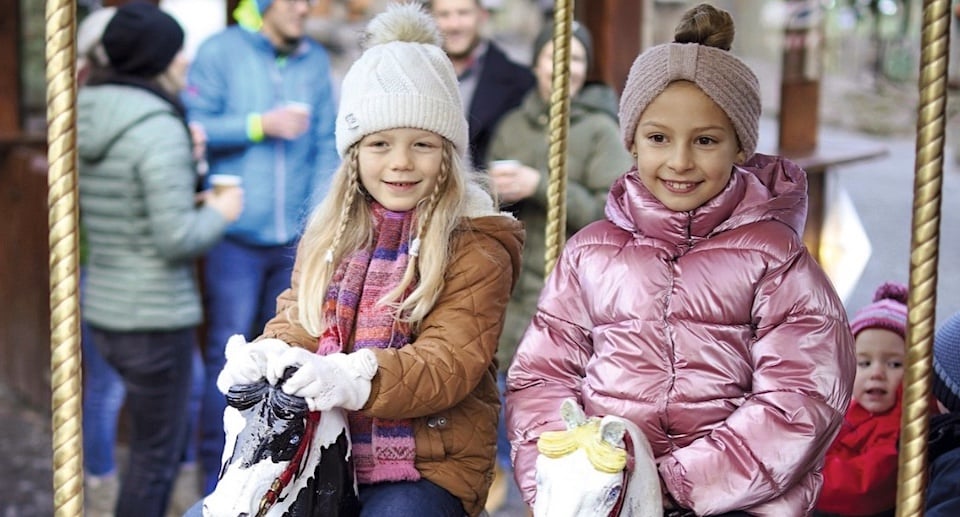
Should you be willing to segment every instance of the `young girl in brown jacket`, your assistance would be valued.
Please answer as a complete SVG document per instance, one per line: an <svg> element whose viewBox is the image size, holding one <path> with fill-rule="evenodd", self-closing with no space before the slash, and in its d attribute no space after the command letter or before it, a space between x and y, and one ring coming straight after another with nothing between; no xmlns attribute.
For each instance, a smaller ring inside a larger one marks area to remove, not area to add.
<svg viewBox="0 0 960 517"><path fill-rule="evenodd" d="M510 292L518 274L523 233L518 221L497 211L491 198L466 168L467 129L454 70L438 43L438 34L430 17L414 5L394 5L370 23L368 48L345 76L336 128L337 147L343 159L327 198L312 215L299 247L292 285L278 300L277 316L267 324L262 337L281 339L292 347L279 351L256 342L244 346L244 353L231 355L218 383L222 390L260 376L277 380L288 365L300 369L282 385L285 392L305 398L313 412L338 407L348 410L362 515L478 515L482 510L493 469L499 404L494 357Z"/></svg>

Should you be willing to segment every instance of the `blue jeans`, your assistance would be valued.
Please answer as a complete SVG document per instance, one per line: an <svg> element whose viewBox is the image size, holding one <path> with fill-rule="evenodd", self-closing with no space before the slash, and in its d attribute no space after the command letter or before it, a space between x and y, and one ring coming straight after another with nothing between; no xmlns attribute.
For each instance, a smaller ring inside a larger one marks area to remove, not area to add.
<svg viewBox="0 0 960 517"><path fill-rule="evenodd" d="M125 391L122 380L119 375L104 359L94 344L91 330L86 321L81 320L81 340L83 371L83 396L82 409L83 453L84 469L87 474L94 476L103 476L117 472L114 453L116 443L118 418L124 401ZM82 298L85 282L85 271L81 269L80 293Z"/></svg>
<svg viewBox="0 0 960 517"><path fill-rule="evenodd" d="M181 459L182 463L194 463L198 460L199 438L199 419L205 384L204 366L202 352L199 346L194 349L192 356L192 366L191 387L187 410L187 439Z"/></svg>
<svg viewBox="0 0 960 517"><path fill-rule="evenodd" d="M196 329L190 328L168 331L118 332L92 327L93 340L105 359L121 376L125 385L128 411L131 421L128 463L123 477L116 509L116 517L164 517L172 486L180 464L187 433L187 407L191 383L192 353L197 346Z"/></svg>
<svg viewBox="0 0 960 517"><path fill-rule="evenodd" d="M369 485L360 485L358 491L361 507L360 517L377 517L381 516L402 517L462 517L466 514L460 500L441 487L425 479L414 482L380 483Z"/></svg>
<svg viewBox="0 0 960 517"><path fill-rule="evenodd" d="M206 255L204 275L208 332L204 355L204 387L200 415L200 434L199 457L204 477L204 494L210 494L216 486L224 444L223 414L226 404L224 396L216 387L216 380L225 363L224 349L227 340L234 334L242 334L249 340L259 335L267 321L276 314L276 297L290 285L296 249L295 244L267 247L250 246L225 238Z"/></svg>
<svg viewBox="0 0 960 517"><path fill-rule="evenodd" d="M464 517L465 513L461 501L439 486L425 479L415 482L380 483L371 485L360 485L358 489L361 508L360 517ZM202 517L202 500L186 511L183 517Z"/></svg>

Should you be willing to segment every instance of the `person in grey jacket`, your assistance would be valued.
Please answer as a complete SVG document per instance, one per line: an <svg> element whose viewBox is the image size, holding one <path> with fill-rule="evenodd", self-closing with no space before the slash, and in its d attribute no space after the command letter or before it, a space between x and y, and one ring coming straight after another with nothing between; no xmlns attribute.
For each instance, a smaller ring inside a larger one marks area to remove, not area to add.
<svg viewBox="0 0 960 517"><path fill-rule="evenodd" d="M185 33L175 20L152 4L137 1L120 7L105 29L101 42L111 65L90 77L78 96L78 139L82 220L89 244L88 274L82 314L104 359L121 375L126 391L131 427L129 443L130 452L115 511L116 516L163 517L186 439L188 394L191 384L191 361L202 313L194 259L222 238L227 225L238 217L243 207L243 191L238 188L219 194L195 192L196 178L190 135L177 94L184 82L186 64L181 52Z"/></svg>
<svg viewBox="0 0 960 517"><path fill-rule="evenodd" d="M490 148L490 176L501 203L524 223L527 232L521 280L512 298L498 352L501 371L506 372L510 358L533 314L544 279L549 146L548 123L552 67L552 25L547 25L535 39L533 71L537 79L537 88L529 93L519 107L507 115L496 129ZM570 124L567 147L567 210L566 230L568 237L588 224L603 218L607 194L614 181L632 166L631 157L620 141L616 93L604 83L586 83L585 79L592 61L592 39L586 27L575 21L571 46Z"/></svg>
<svg viewBox="0 0 960 517"><path fill-rule="evenodd" d="M548 23L534 40L532 69L538 86L528 93L520 106L506 115L495 131L491 142L489 174L502 203L524 223L526 235L520 279L512 294L497 352L501 387L514 353L535 312L538 298L544 284L547 216L547 198L549 146L549 101L552 90L553 25ZM588 224L603 218L606 196L613 182L631 167L631 157L620 141L615 91L603 83L585 83L592 59L592 37L584 25L574 22L570 53L570 123L567 142L567 203L566 236L570 236ZM510 472L509 449L502 417L498 447L499 466L503 472ZM504 492L500 483L495 482L491 494L492 500ZM495 502L487 506L491 511L498 506ZM498 472L498 479L509 479Z"/></svg>

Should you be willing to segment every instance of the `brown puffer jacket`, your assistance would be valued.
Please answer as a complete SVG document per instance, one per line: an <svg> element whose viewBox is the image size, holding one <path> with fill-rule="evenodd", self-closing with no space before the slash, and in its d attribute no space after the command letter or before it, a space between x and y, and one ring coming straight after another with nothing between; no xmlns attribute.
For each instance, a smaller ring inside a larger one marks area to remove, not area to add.
<svg viewBox="0 0 960 517"><path fill-rule="evenodd" d="M392 419L412 418L416 442L416 465L422 476L460 498L468 515L475 516L481 513L491 483L496 447L496 427L500 407L494 358L507 304L520 270L521 252L524 233L520 223L508 216L495 215L465 219L453 236L449 265L443 290L429 316L423 321L420 333L411 344L398 349L375 350L379 366L365 411L369 416ZM312 350L316 350L317 338L308 334L298 322L296 294L300 267L295 267L291 287L278 297L277 316L267 324L262 338L271 337Z"/></svg>

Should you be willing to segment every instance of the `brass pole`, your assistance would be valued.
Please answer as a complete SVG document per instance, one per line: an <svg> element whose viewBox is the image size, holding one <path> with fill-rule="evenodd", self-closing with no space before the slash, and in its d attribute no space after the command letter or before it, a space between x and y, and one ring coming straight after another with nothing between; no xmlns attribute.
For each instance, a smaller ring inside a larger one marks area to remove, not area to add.
<svg viewBox="0 0 960 517"><path fill-rule="evenodd" d="M83 501L81 406L81 361L79 337L80 333L78 298L78 228L75 106L76 92L76 0L48 0L46 4L46 55L48 150L49 171L48 176L51 357L52 427L54 509L56 517L83 516Z"/></svg>
<svg viewBox="0 0 960 517"><path fill-rule="evenodd" d="M944 137L950 14L948 0L924 0L922 42L919 83L920 97L918 108L909 286L906 369L904 379L898 478L897 517L923 516L927 471L926 458L931 378L932 344L935 328L935 316Z"/></svg>
<svg viewBox="0 0 960 517"><path fill-rule="evenodd" d="M574 4L573 0L556 0L554 14L552 89L550 99L549 124L549 155L548 159L549 177L547 192L548 203L546 233L545 272L548 276L553 269L565 243L566 229L566 190L567 178L566 169L567 137L569 126L570 92L570 46Z"/></svg>

